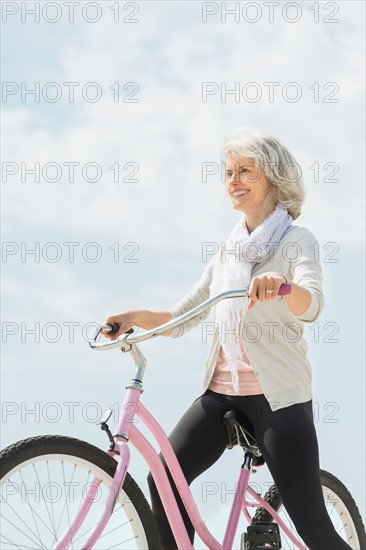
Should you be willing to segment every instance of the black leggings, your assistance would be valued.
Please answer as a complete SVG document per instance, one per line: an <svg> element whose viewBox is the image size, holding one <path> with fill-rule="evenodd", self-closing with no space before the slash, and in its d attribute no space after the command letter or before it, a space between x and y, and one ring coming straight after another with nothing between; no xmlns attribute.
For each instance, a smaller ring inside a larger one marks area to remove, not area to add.
<svg viewBox="0 0 366 550"><path fill-rule="evenodd" d="M226 411L233 409L243 416L254 434L286 509L305 544L312 550L345 550L350 548L336 532L325 508L320 479L318 446L312 411L312 401L292 405L273 412L264 395L242 396L231 396L220 394L207 390L204 394L196 399L178 423L169 438L188 483L189 484L218 460L227 446L227 434L222 418ZM171 550L177 547L153 479L150 473L148 478L152 507L161 534L164 550ZM193 545L194 529L165 464L163 460L189 536Z"/></svg>

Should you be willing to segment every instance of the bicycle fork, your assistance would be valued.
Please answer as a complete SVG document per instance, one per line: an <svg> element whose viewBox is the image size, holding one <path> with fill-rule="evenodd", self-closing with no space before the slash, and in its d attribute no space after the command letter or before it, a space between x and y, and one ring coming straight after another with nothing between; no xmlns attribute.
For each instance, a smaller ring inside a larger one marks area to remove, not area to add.
<svg viewBox="0 0 366 550"><path fill-rule="evenodd" d="M119 454L119 459L113 479L101 518L96 524L86 541L82 545L81 550L91 550L104 530L112 514L127 473L130 457L130 451L127 444L131 427L131 413L127 410L138 401L139 394L138 390L132 388L127 390L117 429L118 433L113 438L113 444L107 453L111 455L115 454ZM82 524L96 496L101 480L94 476L89 487L84 501L77 515L69 528L54 547L53 550L63 550L68 547L77 532Z"/></svg>

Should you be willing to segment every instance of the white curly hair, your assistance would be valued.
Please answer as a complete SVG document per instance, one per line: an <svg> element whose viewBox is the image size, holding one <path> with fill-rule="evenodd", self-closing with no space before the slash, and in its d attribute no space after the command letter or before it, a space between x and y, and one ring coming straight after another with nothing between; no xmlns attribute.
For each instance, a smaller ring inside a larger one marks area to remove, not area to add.
<svg viewBox="0 0 366 550"><path fill-rule="evenodd" d="M305 189L301 169L294 157L288 150L277 138L261 130L251 126L244 126L232 130L225 138L221 153L221 161L225 165L228 153L232 152L242 158L246 157L254 159L256 167L265 175L271 185L265 199L265 207L272 205L281 204L294 220L300 216L305 197Z"/></svg>

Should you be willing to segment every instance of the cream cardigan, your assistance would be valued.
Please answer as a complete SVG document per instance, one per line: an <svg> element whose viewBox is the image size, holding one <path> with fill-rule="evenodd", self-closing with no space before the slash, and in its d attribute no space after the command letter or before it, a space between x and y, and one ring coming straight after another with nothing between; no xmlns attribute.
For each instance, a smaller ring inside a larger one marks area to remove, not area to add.
<svg viewBox="0 0 366 550"><path fill-rule="evenodd" d="M315 237L308 229L292 224L268 257L261 262L253 265L252 277L270 271L278 272L286 276L288 280L307 288L311 294L311 301L305 312L296 317L290 310L285 299L276 298L267 302L257 302L253 308L247 311L242 335L250 362L266 397L273 411L298 403L309 401L312 397L312 378L311 367L307 357L308 346L303 337L304 329L304 322L314 322L319 316L323 308L322 275L319 253L319 246ZM210 290L213 269L220 270L225 257L225 242L206 266L200 278L186 295L169 311L173 318L180 316L211 297ZM203 389L207 389L213 374L220 347L217 330L213 321L206 321L202 326L203 342L212 339L211 347L206 361ZM210 311L204 313L172 331L170 337L179 337L207 319ZM214 320L215 305L211 308Z"/></svg>

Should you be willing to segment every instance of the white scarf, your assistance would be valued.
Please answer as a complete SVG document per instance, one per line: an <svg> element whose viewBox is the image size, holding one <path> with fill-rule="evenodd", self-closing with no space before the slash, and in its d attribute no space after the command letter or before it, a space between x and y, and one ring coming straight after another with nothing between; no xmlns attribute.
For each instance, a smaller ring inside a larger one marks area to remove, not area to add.
<svg viewBox="0 0 366 550"><path fill-rule="evenodd" d="M278 243L293 220L286 210L278 204L274 211L268 215L260 225L249 235L246 223L245 217L238 222L230 234L225 246L225 253L221 258L222 265L221 274L217 274L214 268L211 290L211 296L229 290L248 289L251 281L251 273L253 265L261 261L270 254L274 247ZM221 301L216 305L215 322L218 328L220 342L231 371L233 385L235 393L239 395L238 372L238 366L237 362L242 356L240 345L240 338L242 326L240 321L244 319L246 302L247 298L229 298Z"/></svg>

